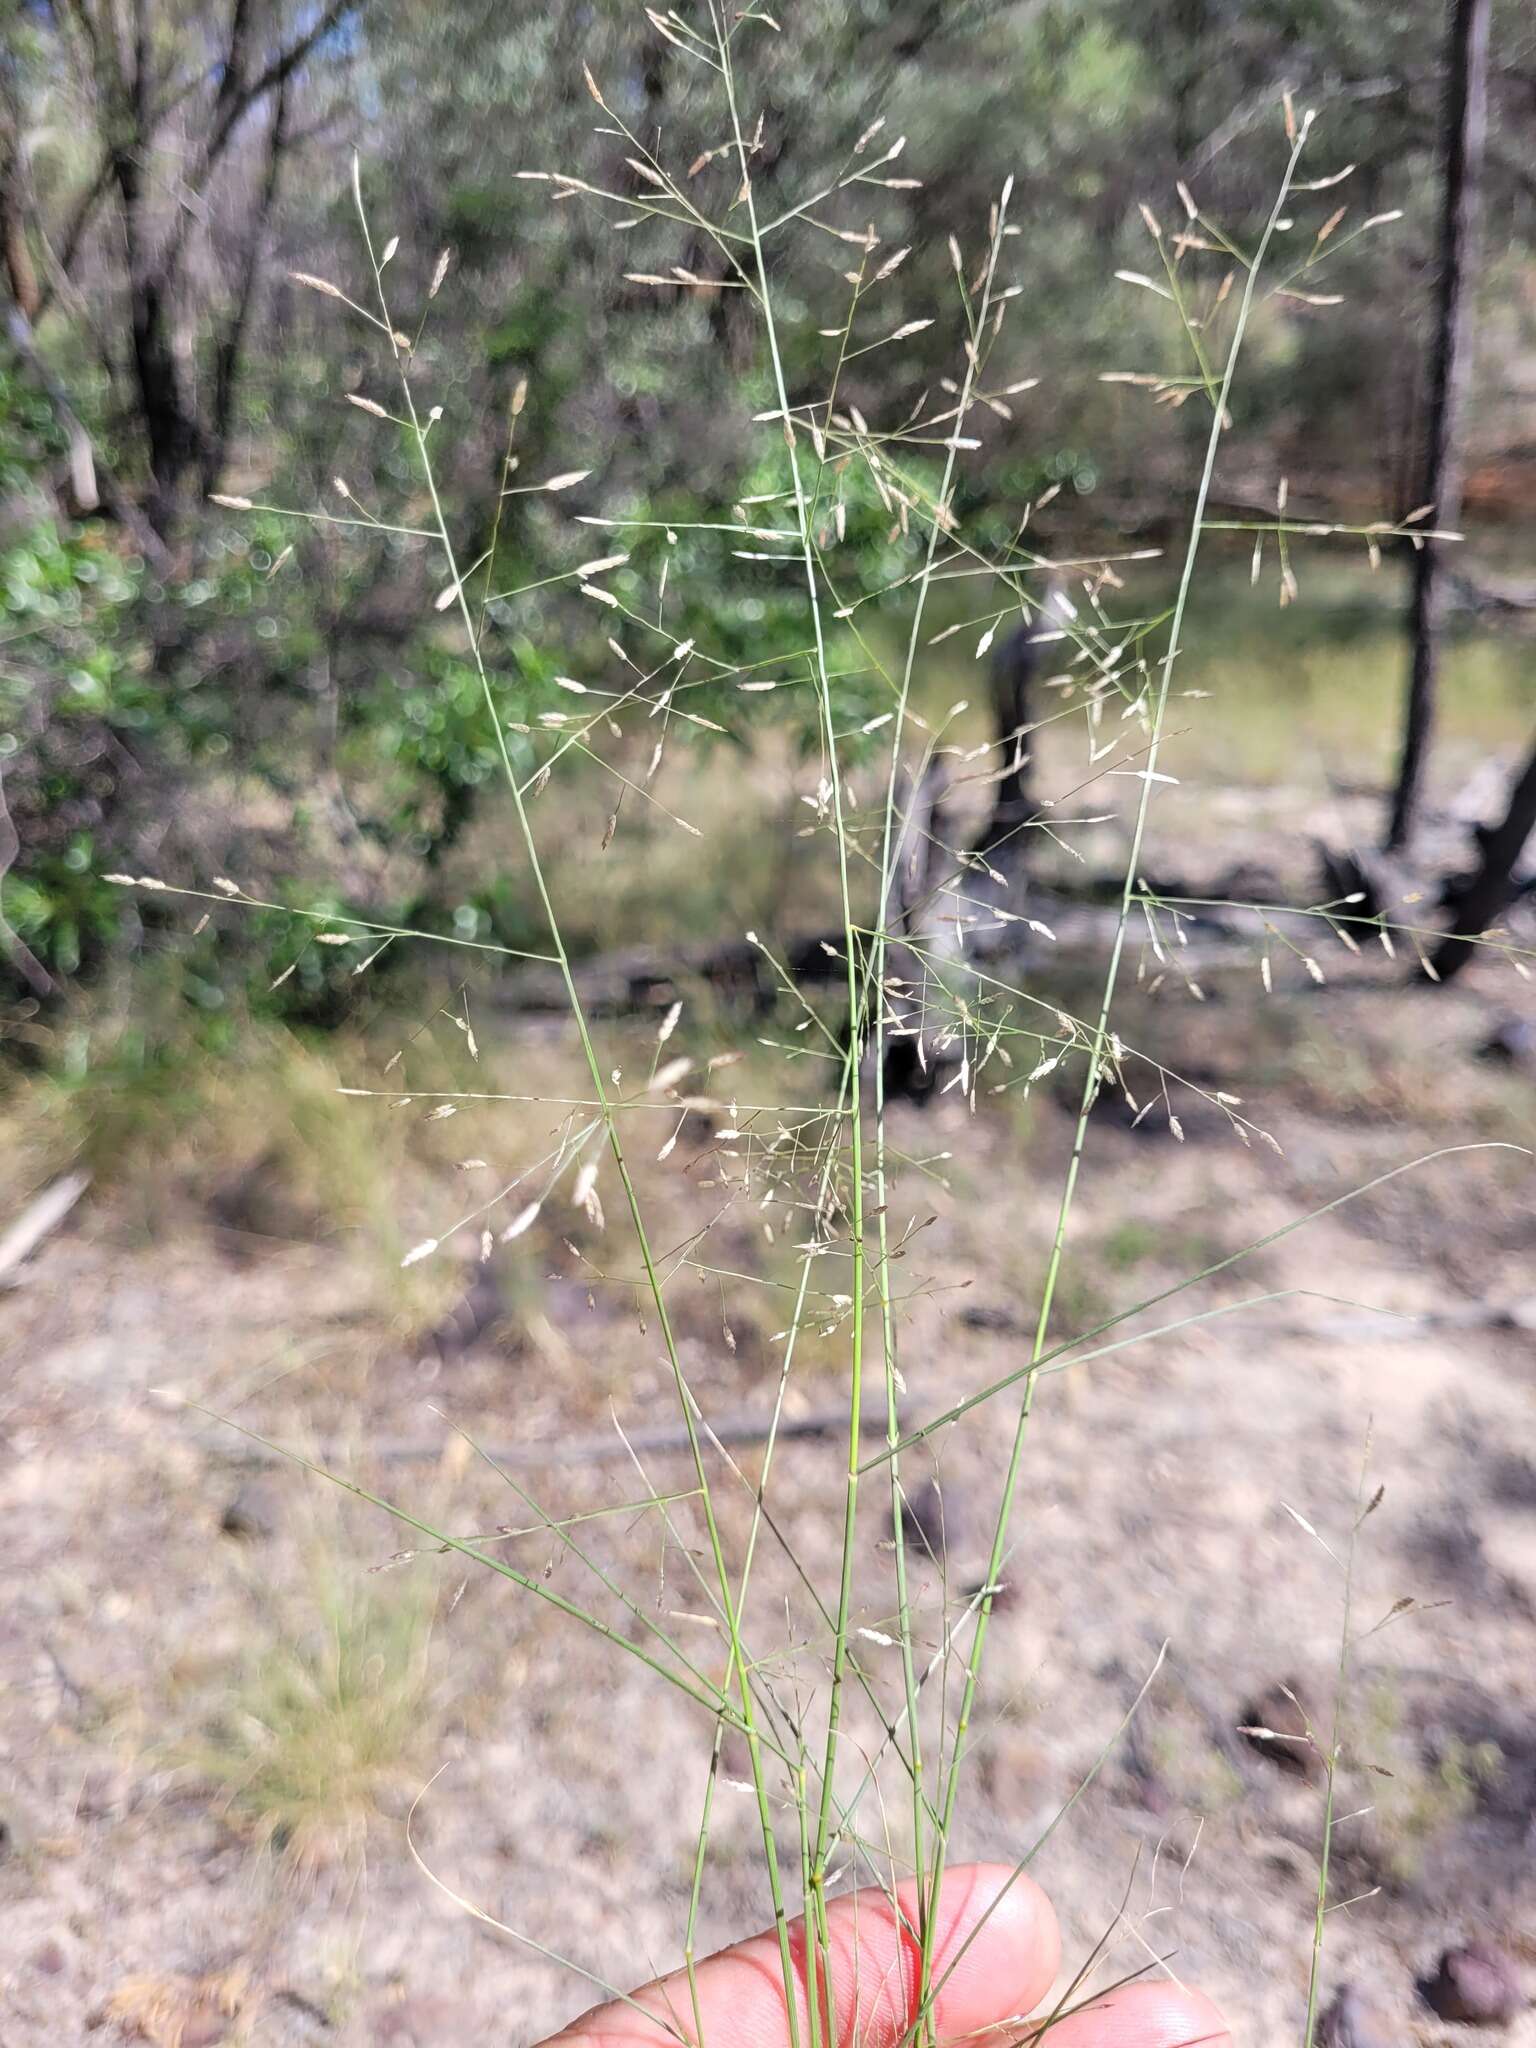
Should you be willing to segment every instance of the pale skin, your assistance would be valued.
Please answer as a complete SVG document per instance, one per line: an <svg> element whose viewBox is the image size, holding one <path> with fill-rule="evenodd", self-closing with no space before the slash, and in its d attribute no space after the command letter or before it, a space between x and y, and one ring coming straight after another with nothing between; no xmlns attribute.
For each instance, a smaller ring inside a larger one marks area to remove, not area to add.
<svg viewBox="0 0 1536 2048"><path fill-rule="evenodd" d="M1203 1995L1163 1978L1132 1983L1088 2002L1080 1990L1071 2001L1078 2009L1038 2032L1051 2007L1037 2012L1060 1971L1061 1947L1055 1914L1040 1887L1002 1866L971 1864L947 1873L939 1912L932 1980L942 1985L933 2011L935 2037L944 2044L1071 2048L1233 2048L1219 2011ZM632 1999L594 2010L546 2043L544 2048L657 2048L702 2042L702 2048L792 2048L778 1941L765 1933L699 1963L693 1989L681 1974L645 1985ZM839 2048L908 2048L917 2000L916 1894L909 1886L899 1892L906 1928L884 1895L871 1889L838 1899L828 1908L837 2024L819 2031ZM806 1939L798 1921L791 1930L791 1946L803 1980ZM810 2042L802 1988L797 2040Z"/></svg>

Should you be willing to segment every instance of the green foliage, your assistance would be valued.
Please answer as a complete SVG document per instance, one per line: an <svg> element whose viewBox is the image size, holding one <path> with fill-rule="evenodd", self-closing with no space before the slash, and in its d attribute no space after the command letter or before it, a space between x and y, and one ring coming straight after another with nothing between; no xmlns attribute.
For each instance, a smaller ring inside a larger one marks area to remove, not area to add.
<svg viewBox="0 0 1536 2048"><path fill-rule="evenodd" d="M1199 406L1154 406L1099 373L1183 367L1177 327L1156 295L1112 280L1116 268L1159 269L1136 200L1177 225L1179 176L1223 219L1254 219L1284 140L1270 110L1281 78L1320 110L1320 169L1355 163L1338 249L1368 215L1404 209L1404 221L1349 246L1350 294L1337 309L1280 301L1255 318L1240 425L1262 436L1265 472L1400 504L1411 411L1438 83L1414 10L1300 0L969 1L915 10L902 0L807 0L775 33L749 33L752 91L763 112L752 177L771 230L765 247L791 401L825 391L863 229L911 255L879 288L879 319L900 344L860 346L839 372L838 400L884 430L961 372L951 235L969 271L989 204L1010 174L1019 198L1001 269L1017 305L988 373L1039 385L976 420L985 445L961 463L954 509L981 549L1010 544L1024 506L1055 495L1035 525L1041 549L1076 553L1128 507L1143 526L1162 518L1200 426ZM362 189L381 236L399 237L389 283L413 334L413 369L443 402L439 480L450 525L470 553L489 544L512 393L530 387L517 432L522 477L590 467L589 499L504 501L495 585L521 594L490 609L486 645L496 717L520 778L529 779L574 730L556 675L614 695L641 687L608 653L613 618L560 578L605 543L631 558L607 579L643 663L649 623L707 650L674 679L658 633L649 696L675 681L694 744L743 739L770 720L804 750L819 744L801 571L745 529L783 526L785 473L758 322L723 253L686 215L659 220L528 178L570 172L622 201L644 190L623 137L599 121L578 73L584 59L622 122L655 145L704 216L733 219L733 181L708 76L630 7L558 0L533 20L482 1L426 12L386 2L319 47L291 83L295 126L323 135L336 104L376 110ZM0 763L22 850L4 885L4 914L49 970L67 978L142 940L138 919L91 874L147 866L203 881L227 861L298 903L323 875L336 903L528 941L526 909L504 881L465 895L438 880L501 761L458 619L433 610L443 566L419 538L186 506L166 573L151 573L111 527L60 520L44 487L66 447L48 399L0 363ZM369 296L342 153L313 147L284 167L237 397L228 487L308 512L336 505L337 476L377 520L420 530L425 501L408 435L345 404L349 393L389 400L390 366L335 301L285 280L296 269ZM844 617L832 621L833 717L852 736L891 707L872 649L922 546L857 463L838 470L817 538ZM107 232L41 326L39 337L130 491L146 475L115 249ZM31 127L40 223L56 244L89 165L97 102L53 23L26 17L15 84ZM347 1000L344 966L252 926L249 995L271 1003L329 1012ZM1503 221L1529 172L1508 110L1496 104L1490 205ZM842 174L877 114L905 156L802 214ZM169 77L196 45L197 10L157 18ZM216 246L242 227L216 192L196 232ZM343 793L359 843L342 858L322 786ZM220 965L188 999L208 1008L231 971L227 940ZM574 528L568 512L598 510L640 525ZM1297 446L1292 394L1308 390L1306 446ZM452 252L445 286L428 297L440 249ZM677 265L721 289L673 288ZM184 325L202 323L191 271ZM931 494L938 464L907 481Z"/></svg>
<svg viewBox="0 0 1536 2048"><path fill-rule="evenodd" d="M0 769L5 775L6 802L24 853L0 886L4 917L48 969L70 977L110 940L121 906L97 877L99 793L112 774L102 750L154 729L154 704L127 624L139 590L140 568L119 555L101 525L65 525L30 494L28 470L49 453L48 424L18 386L0 377L0 474L19 502L23 520L0 547Z"/></svg>
<svg viewBox="0 0 1536 2048"><path fill-rule="evenodd" d="M501 756L476 670L457 650L433 638L409 649L398 670L380 679L376 690L349 706L348 723L363 744L351 751L361 767L383 776L384 829L404 836L412 851L429 861L457 839L472 810L475 793L500 771ZM511 649L512 665L491 672L497 715L508 734L509 752L520 775L532 774L536 763L525 734L532 698L555 671L525 638Z"/></svg>
<svg viewBox="0 0 1536 2048"><path fill-rule="evenodd" d="M163 1152L199 1112L206 1069L206 1050L186 1033L182 1016L170 1013L162 990L149 990L130 1022L120 1025L80 1023L60 1035L50 1074L50 1125L61 1157L82 1159L99 1179L110 1179L123 1167L142 1162L151 1147Z"/></svg>
<svg viewBox="0 0 1536 2048"><path fill-rule="evenodd" d="M95 869L93 836L87 832L73 833L62 853L43 853L28 862L24 871L7 879L3 903L7 921L48 969L65 978L77 974L85 960L99 955L119 932L123 901L120 893L101 881Z"/></svg>

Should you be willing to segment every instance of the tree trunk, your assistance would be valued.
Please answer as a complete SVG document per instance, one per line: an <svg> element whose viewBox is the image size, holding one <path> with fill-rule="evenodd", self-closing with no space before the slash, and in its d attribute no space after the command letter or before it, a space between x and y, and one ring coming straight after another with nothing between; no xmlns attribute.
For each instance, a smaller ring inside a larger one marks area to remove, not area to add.
<svg viewBox="0 0 1536 2048"><path fill-rule="evenodd" d="M1454 530L1461 520L1464 467L1461 426L1470 375L1472 303L1486 128L1490 0L1450 0L1442 145L1442 205L1436 323L1430 366L1430 407L1419 502L1432 505L1434 526ZM1415 830L1425 767L1434 728L1444 593L1438 573L1441 543L1427 536L1415 546L1410 616L1411 666L1405 709L1402 751L1386 843L1389 851L1403 848Z"/></svg>
<svg viewBox="0 0 1536 2048"><path fill-rule="evenodd" d="M268 131L265 165L260 189L240 263L234 302L214 353L214 388L210 424L201 446L201 483L205 494L214 492L221 484L234 422L245 347L258 288L267 232L282 172L288 129L288 91L286 82L278 86Z"/></svg>
<svg viewBox="0 0 1536 2048"><path fill-rule="evenodd" d="M120 197L132 343L131 355L136 409L151 478L144 509L149 522L162 539L170 537L185 484L197 456L200 437L184 397L175 351L166 273L152 245L144 186L143 162L152 132L145 105L146 85L136 80L118 117L129 137L113 151L112 170Z"/></svg>
<svg viewBox="0 0 1536 2048"><path fill-rule="evenodd" d="M1514 877L1514 869L1536 824L1536 749L1535 745L1513 785L1505 817L1497 826L1480 828L1477 835L1483 856L1477 872L1449 898L1455 915L1450 931L1435 953L1432 963L1435 975L1442 983L1452 979L1472 954L1476 940L1520 892Z"/></svg>
<svg viewBox="0 0 1536 2048"><path fill-rule="evenodd" d="M27 322L35 321L41 296L27 241L24 198L19 144L6 137L0 148L0 261L3 265L11 295Z"/></svg>
<svg viewBox="0 0 1536 2048"><path fill-rule="evenodd" d="M1036 640L1043 623L1038 613L1018 625L994 650L991 675L994 735L1001 765L992 811L976 848L991 864L1013 873L1023 865L1028 822L1035 814L1025 737L1030 718L1030 691L1038 661Z"/></svg>
<svg viewBox="0 0 1536 2048"><path fill-rule="evenodd" d="M147 517L162 538L170 538L176 526L188 482L200 454L201 436L184 400L165 295L157 281L136 280L131 284L133 360L141 420L147 443L152 485L146 504Z"/></svg>
<svg viewBox="0 0 1536 2048"><path fill-rule="evenodd" d="M958 1054L941 1053L936 1043L954 1021L936 965L951 953L951 942L943 927L944 881L952 872L944 843L948 772L943 761L933 761L909 793L893 854L890 884L883 915L888 938L885 951L883 985L875 995L885 1019L883 1082L885 1098L925 1102L958 1063Z"/></svg>

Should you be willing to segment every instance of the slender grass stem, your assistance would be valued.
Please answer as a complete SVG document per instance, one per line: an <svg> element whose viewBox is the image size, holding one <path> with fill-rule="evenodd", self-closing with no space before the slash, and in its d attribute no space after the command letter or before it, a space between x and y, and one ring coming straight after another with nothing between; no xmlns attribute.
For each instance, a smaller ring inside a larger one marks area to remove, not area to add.
<svg viewBox="0 0 1536 2048"><path fill-rule="evenodd" d="M1370 1510L1365 1504L1371 1445L1369 1431L1357 1486L1350 1532L1342 1565L1343 1589L1339 1658L1337 1663L1331 1732L1324 1759L1325 1783L1315 1915L1308 1981L1307 2009L1303 2048L1313 2048L1317 2025L1336 1807L1337 1777L1341 1762L1353 1639L1353 1614L1355 1567L1360 1530Z"/></svg>
<svg viewBox="0 0 1536 2048"><path fill-rule="evenodd" d="M865 1294L865 1245L862 1104L855 1079L848 1108L851 1276L848 1452L842 1539L843 1545L819 1807L809 1881L819 1956L807 1951L807 2001L813 2048L820 2033L823 1997L827 2013L836 2011L825 1909L827 1857L833 1826L834 1788L853 1601L863 1377ZM797 536L802 557L815 646L815 668L836 841L846 960L851 1062L860 1013L859 957L851 892L847 824L813 538L753 187L749 152L740 117L731 52L716 0L710 2L753 252L766 337L792 481ZM791 2048L798 2048L798 2027L791 2004ZM786 1971L789 1965L787 1939L783 1951Z"/></svg>
<svg viewBox="0 0 1536 2048"><path fill-rule="evenodd" d="M551 940L649 1286L690 1447L717 1585L729 1635L731 1668L738 1687L742 1730L747 1741L755 1796L789 1991L792 1981L787 1928L762 1751L741 1631L691 1396L685 1381L673 1327L637 1194L524 799L509 752L438 487L426 436L416 406L407 353L393 338L383 280L364 209L357 164L354 159L354 196L362 231L445 562L470 649L538 900Z"/></svg>
<svg viewBox="0 0 1536 2048"><path fill-rule="evenodd" d="M917 1932L920 1956L917 1998L925 2001L932 1962L934 1923L926 1887L925 1791L906 1551L904 1496L900 1478L895 1317L891 1299L885 1082L885 972L889 908L896 879L893 866L907 835L896 831L898 777L918 648L942 529L953 485L958 449L948 449L939 492L930 525L923 572L917 580L916 597L899 686L883 816L880 867L880 917L873 941L868 986L873 1017L872 1052L876 1104L874 1188L878 1238L877 1276L885 1378L892 1535L902 1666L912 1772L913 1868L920 1902ZM985 327L1006 222L1011 180L996 209L977 326ZM979 350L968 347L957 418L963 426L982 361ZM919 784L913 779L914 804Z"/></svg>
<svg viewBox="0 0 1536 2048"><path fill-rule="evenodd" d="M1248 269L1209 432L1159 684L1152 710L1147 779L1143 780L1124 876L1119 913L1045 1278L1029 1368L1025 1378L987 1569L988 1585L995 1582L1002 1568L1032 1412L1037 1368L1044 1356L1093 1102L1097 1092L1126 933L1135 896L1159 746L1190 591L1200 547L1205 511L1260 268L1281 215L1310 128L1310 117L1300 125L1253 263ZM983 1598L969 1653L942 1807L943 1821L932 1880L934 1901L938 1899L959 1792L960 1768L980 1678L994 1595Z"/></svg>

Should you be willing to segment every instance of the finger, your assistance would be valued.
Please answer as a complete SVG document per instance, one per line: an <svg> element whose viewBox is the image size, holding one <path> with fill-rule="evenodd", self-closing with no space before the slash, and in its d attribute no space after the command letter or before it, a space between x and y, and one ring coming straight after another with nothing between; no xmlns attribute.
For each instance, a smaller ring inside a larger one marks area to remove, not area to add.
<svg viewBox="0 0 1536 2048"><path fill-rule="evenodd" d="M1143 1982L1122 1987L1054 2024L1042 2038L1042 2048L1231 2048L1231 2036L1218 2010L1203 1994L1164 1982Z"/></svg>
<svg viewBox="0 0 1536 2048"><path fill-rule="evenodd" d="M1060 1943L1054 1912L1038 1886L1002 1866L978 1865L953 1869L945 1877L934 1942L931 1982L944 1981L934 2008L939 2039L955 2042L1032 2008L1047 1990L1059 1965ZM703 2040L703 2048L791 2048L778 1938L768 1933L707 1959L696 1970L697 2002L683 1973L637 1991L633 2003L617 2003L595 2011L545 2045L550 2048L653 2048L664 2042ZM831 1903L827 1913L836 2024L830 2038L842 2048L896 2048L911 2027L918 2002L920 1953L913 1934L919 1906L915 1885L897 1887L903 1921L884 1892L869 1888ZM806 1950L804 1923L797 1920L789 1931L796 1975L797 2039L803 2048L810 2044L805 1992Z"/></svg>

